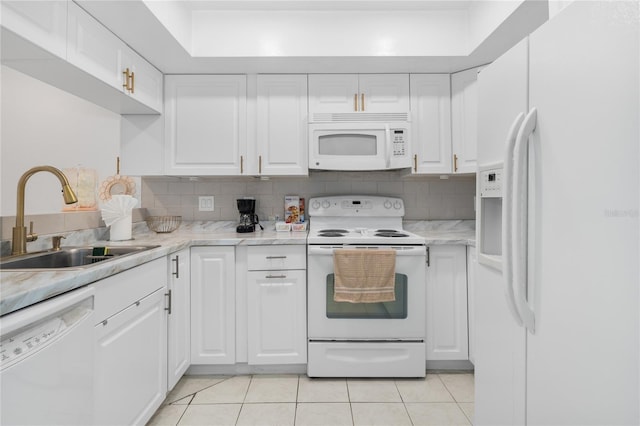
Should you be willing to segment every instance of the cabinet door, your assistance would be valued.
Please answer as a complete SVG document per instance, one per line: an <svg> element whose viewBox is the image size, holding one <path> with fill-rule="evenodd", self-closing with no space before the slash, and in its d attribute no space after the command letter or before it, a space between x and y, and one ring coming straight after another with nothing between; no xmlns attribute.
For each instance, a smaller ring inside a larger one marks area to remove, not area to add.
<svg viewBox="0 0 640 426"><path fill-rule="evenodd" d="M407 113L410 111L409 80L409 74L364 74L359 76L359 110L366 112L386 113L393 112L402 112Z"/></svg>
<svg viewBox="0 0 640 426"><path fill-rule="evenodd" d="M191 364L235 364L235 256L234 247L193 247L191 251L191 275L192 279L191 294Z"/></svg>
<svg viewBox="0 0 640 426"><path fill-rule="evenodd" d="M411 141L413 153L413 164L412 173L416 174L429 173L451 173L452 167L451 140L451 113L450 90L450 78L448 74L412 74L411 79L411 110L412 118Z"/></svg>
<svg viewBox="0 0 640 426"><path fill-rule="evenodd" d="M240 175L244 173L244 160L246 153L246 76L240 75L172 75L165 78L165 148L166 174L179 175Z"/></svg>
<svg viewBox="0 0 640 426"><path fill-rule="evenodd" d="M307 75L258 75L257 80L257 143L259 167L259 174L272 176L285 175L308 175L307 92Z"/></svg>
<svg viewBox="0 0 640 426"><path fill-rule="evenodd" d="M452 101L452 142L454 158L453 173L475 173L477 168L477 121L478 107L477 80L478 68L468 70L451 75Z"/></svg>
<svg viewBox="0 0 640 426"><path fill-rule="evenodd" d="M248 273L248 358L249 364L303 364L307 362L306 303L306 272L302 270L289 270L285 271L254 271Z"/></svg>
<svg viewBox="0 0 640 426"><path fill-rule="evenodd" d="M69 62L88 73L117 89L123 92L123 78L122 55L126 45L92 17L73 2L68 2L68 40L67 53Z"/></svg>
<svg viewBox="0 0 640 426"><path fill-rule="evenodd" d="M427 267L426 306L426 360L468 360L467 303L466 260L466 246L460 245L429 246L429 263Z"/></svg>
<svg viewBox="0 0 640 426"><path fill-rule="evenodd" d="M357 74L312 74L308 76L309 80L309 114L312 119L314 113L329 113L354 112L358 110L358 97L359 91Z"/></svg>
<svg viewBox="0 0 640 426"><path fill-rule="evenodd" d="M122 68L129 68L129 70L134 73L133 84L133 90L131 93L127 92L130 96L158 112L163 112L163 77L162 73L137 54L127 47L123 52Z"/></svg>
<svg viewBox="0 0 640 426"><path fill-rule="evenodd" d="M469 360L473 363L475 363L475 281L477 259L475 246L467 246L467 280L468 302L468 322Z"/></svg>
<svg viewBox="0 0 640 426"><path fill-rule="evenodd" d="M170 304L168 314L168 369L167 390L170 391L184 374L191 362L190 329L191 312L190 307L191 302L190 281L190 254L189 249L185 249L169 256L169 280Z"/></svg>
<svg viewBox="0 0 640 426"><path fill-rule="evenodd" d="M166 396L166 339L165 288L158 290L122 311L95 326L96 346L95 401L95 425L120 425L145 424L152 416Z"/></svg>
<svg viewBox="0 0 640 426"><path fill-rule="evenodd" d="M7 1L3 0L0 5L1 11L0 15L2 27L7 29L34 44L61 58L66 59L67 41L67 1ZM7 58L3 51L3 59L29 59L17 57Z"/></svg>

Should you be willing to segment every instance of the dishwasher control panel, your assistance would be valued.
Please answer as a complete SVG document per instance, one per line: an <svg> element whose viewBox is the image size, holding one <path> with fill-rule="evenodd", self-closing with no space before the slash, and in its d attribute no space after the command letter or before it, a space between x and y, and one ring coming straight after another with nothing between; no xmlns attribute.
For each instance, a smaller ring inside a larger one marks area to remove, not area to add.
<svg viewBox="0 0 640 426"><path fill-rule="evenodd" d="M66 323L59 317L55 317L12 336L4 339L0 342L0 368L5 368L5 366L22 357L26 356L32 351L36 350L57 335L66 329Z"/></svg>

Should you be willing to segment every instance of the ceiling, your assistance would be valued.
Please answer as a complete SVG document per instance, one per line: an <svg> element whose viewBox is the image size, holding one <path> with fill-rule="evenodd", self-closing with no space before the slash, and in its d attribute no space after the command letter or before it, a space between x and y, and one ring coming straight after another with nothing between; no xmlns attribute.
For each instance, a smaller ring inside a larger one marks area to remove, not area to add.
<svg viewBox="0 0 640 426"><path fill-rule="evenodd" d="M183 5L192 11L203 10L294 10L317 11L342 11L346 10L357 11L367 11L371 10L382 11L421 10L467 10L473 2L466 0L451 0L447 1L423 0L309 0L182 0Z"/></svg>

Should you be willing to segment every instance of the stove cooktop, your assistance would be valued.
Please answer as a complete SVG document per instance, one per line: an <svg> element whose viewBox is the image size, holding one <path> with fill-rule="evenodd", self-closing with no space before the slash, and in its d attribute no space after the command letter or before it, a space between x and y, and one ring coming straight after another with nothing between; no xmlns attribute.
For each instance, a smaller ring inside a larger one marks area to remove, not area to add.
<svg viewBox="0 0 640 426"><path fill-rule="evenodd" d="M308 244L424 244L424 238L420 236L401 229L377 228L355 228L351 229L341 228L322 228L316 230L312 229L309 233L308 238Z"/></svg>

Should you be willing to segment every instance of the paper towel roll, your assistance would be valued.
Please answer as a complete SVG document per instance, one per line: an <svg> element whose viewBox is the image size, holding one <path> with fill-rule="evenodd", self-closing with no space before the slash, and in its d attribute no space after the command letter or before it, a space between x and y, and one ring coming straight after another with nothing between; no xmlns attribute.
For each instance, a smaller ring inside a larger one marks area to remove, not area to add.
<svg viewBox="0 0 640 426"><path fill-rule="evenodd" d="M132 216L133 215L129 214L117 220L110 225L110 241L121 241L130 240L132 237Z"/></svg>

